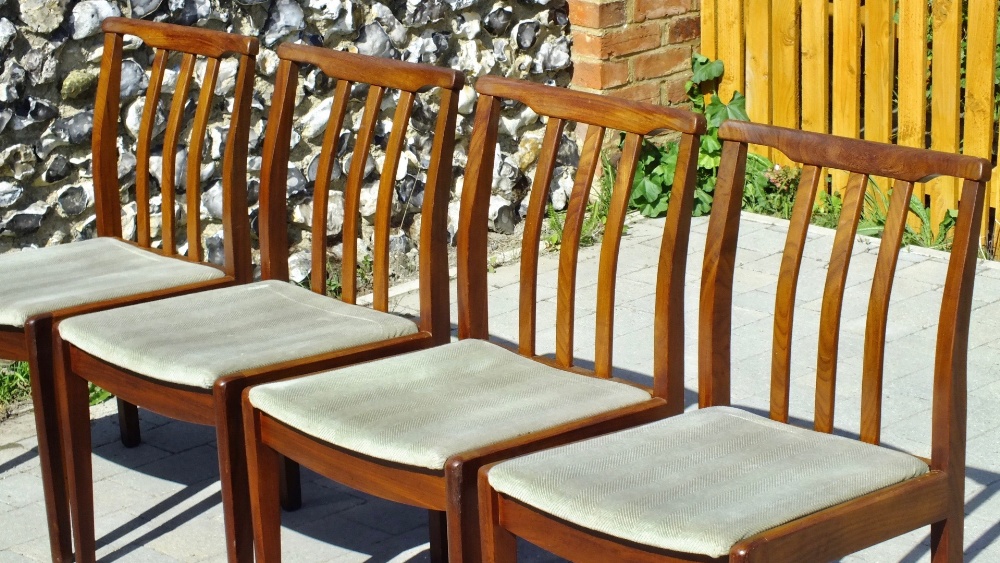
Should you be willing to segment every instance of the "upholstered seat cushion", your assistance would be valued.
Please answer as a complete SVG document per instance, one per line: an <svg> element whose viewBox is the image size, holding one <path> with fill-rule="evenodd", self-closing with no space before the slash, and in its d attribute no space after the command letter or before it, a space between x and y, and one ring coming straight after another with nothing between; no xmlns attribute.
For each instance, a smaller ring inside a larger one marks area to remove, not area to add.
<svg viewBox="0 0 1000 563"><path fill-rule="evenodd" d="M730 407L710 407L643 426L506 461L491 469L488 479L493 488L542 511L591 530L644 545L713 557L725 556L738 541L797 518L926 473L929 469L922 461L907 454L840 437L789 426Z"/></svg>
<svg viewBox="0 0 1000 563"><path fill-rule="evenodd" d="M174 258L164 257L114 238L100 237L95 239L43 248L26 250L0 257L0 325L23 327L28 318L41 313L219 278L225 275L219 269Z"/></svg>
<svg viewBox="0 0 1000 563"><path fill-rule="evenodd" d="M209 389L220 376L415 333L418 327L410 320L319 295L303 288L279 281L266 281L198 293L74 317L59 324L62 338L88 353L118 366L158 380Z"/></svg>
<svg viewBox="0 0 1000 563"><path fill-rule="evenodd" d="M422 468L441 469L452 455L650 399L650 394L632 386L566 372L549 367L493 344L479 340L470 339L374 362L251 388L250 403L267 414L317 439L376 458Z"/></svg>

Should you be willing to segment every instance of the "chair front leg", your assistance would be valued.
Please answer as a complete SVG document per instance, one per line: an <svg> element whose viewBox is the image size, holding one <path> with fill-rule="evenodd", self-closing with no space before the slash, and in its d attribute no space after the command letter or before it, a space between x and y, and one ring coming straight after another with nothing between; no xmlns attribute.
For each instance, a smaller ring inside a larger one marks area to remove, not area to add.
<svg viewBox="0 0 1000 563"><path fill-rule="evenodd" d="M245 386L239 378L224 378L217 381L213 390L215 405L217 438L226 541L226 548L228 559L231 563L253 561L253 533L251 520L247 516L250 511L249 489L246 466L247 464L241 403L241 394Z"/></svg>
<svg viewBox="0 0 1000 563"><path fill-rule="evenodd" d="M480 501L479 516L480 533L482 544L482 557L483 563L515 563L517 558L516 537L502 526L500 520L500 496L489 484L487 475L488 466L480 470L478 480L478 492Z"/></svg>
<svg viewBox="0 0 1000 563"><path fill-rule="evenodd" d="M482 557L482 552L480 538L477 475L478 470L483 464L476 460L461 460L453 459L448 462L445 468L448 492L447 529L449 563L478 563Z"/></svg>
<svg viewBox="0 0 1000 563"><path fill-rule="evenodd" d="M54 348L57 352L55 359L56 384L62 393L59 401L62 437L69 489L69 502L75 546L75 562L80 563L96 562L92 461L92 442L89 412L89 397L87 381L73 373L69 365L69 346L56 335Z"/></svg>
<svg viewBox="0 0 1000 563"><path fill-rule="evenodd" d="M278 563L281 558L280 529L279 476L281 455L262 442L260 428L262 414L251 406L244 393L243 404L244 428L250 501L257 563Z"/></svg>
<svg viewBox="0 0 1000 563"><path fill-rule="evenodd" d="M65 469L62 448L54 368L53 329L51 317L30 319L25 326L25 335L29 355L30 381L38 444L38 454L42 477L44 498L48 523L50 548L53 561L68 562L73 559L70 515L67 495Z"/></svg>
<svg viewBox="0 0 1000 563"><path fill-rule="evenodd" d="M931 550L933 563L961 563L964 559L963 543L964 521L964 511L960 509L956 511L952 510L951 515L946 520L932 524L931 531Z"/></svg>
<svg viewBox="0 0 1000 563"><path fill-rule="evenodd" d="M139 423L138 409L136 405L127 402L121 399L117 399L118 415L118 420L120 432L120 438L124 447L129 448L137 447L141 442L141 437Z"/></svg>

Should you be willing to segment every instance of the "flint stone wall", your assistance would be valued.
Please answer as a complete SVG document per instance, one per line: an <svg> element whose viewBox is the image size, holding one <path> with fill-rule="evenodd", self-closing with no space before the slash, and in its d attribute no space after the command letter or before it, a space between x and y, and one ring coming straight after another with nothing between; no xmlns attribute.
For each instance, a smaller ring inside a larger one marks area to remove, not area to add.
<svg viewBox="0 0 1000 563"><path fill-rule="evenodd" d="M489 0L387 0L383 3L352 0L286 0L235 2L224 0L82 0L0 0L0 253L25 247L57 244L94 236L90 143L94 97L102 48L101 19L118 15L224 30L260 38L251 145L251 202L255 197L267 108L278 60L273 50L282 41L296 41L367 54L448 66L474 77L493 73L566 87L571 78L568 9L565 0L523 0L493 3ZM294 278L307 276L311 191L333 84L314 72L302 76L289 178L290 219L300 234L292 239L298 246L292 260ZM495 230L511 232L529 187L525 174L533 168L542 140L542 123L525 107L510 107L503 116L491 221ZM122 80L122 133L119 140L123 203L133 194L137 117L148 81L149 50L136 41L127 42ZM429 143L419 131L407 141L412 155L401 164L396 187L397 230L392 245L397 253L414 254L414 230L427 163L420 155ZM202 175L202 209L208 257L220 261L222 240L218 222L221 209L220 162L226 121L211 122ZM475 100L471 87L465 88L460 100L459 141L456 151L457 194L460 190ZM236 66L222 65L216 92L231 96ZM381 163L377 148L367 168L366 189L373 196ZM339 231L344 209L334 193L328 222L333 236ZM553 202L557 208L565 206L565 173L554 180ZM560 162L566 174L577 162L575 143L567 143ZM124 207L125 235L134 234L134 202ZM422 97L414 114L435 112L434 100ZM178 161L178 191L183 191L183 148ZM452 203L449 230L454 234L457 211L457 196ZM159 159L151 163L154 191L158 190ZM360 120L361 107L353 106L349 123ZM374 201L374 197L362 197L362 215ZM187 213L179 197L180 222ZM200 80L197 69L192 103ZM330 252L338 254L334 236ZM163 91L171 92L169 75Z"/></svg>

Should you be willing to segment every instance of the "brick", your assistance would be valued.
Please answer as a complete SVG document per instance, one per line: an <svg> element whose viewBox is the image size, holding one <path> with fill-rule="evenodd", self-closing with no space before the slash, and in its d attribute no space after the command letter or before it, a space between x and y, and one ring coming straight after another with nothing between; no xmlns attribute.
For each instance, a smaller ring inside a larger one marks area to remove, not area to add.
<svg viewBox="0 0 1000 563"><path fill-rule="evenodd" d="M688 99L686 87L686 82L692 77L688 71L674 76L669 77L663 84L663 92L665 103L674 104L686 103Z"/></svg>
<svg viewBox="0 0 1000 563"><path fill-rule="evenodd" d="M677 44L696 39L700 37L700 15L693 15L674 18L670 23L668 27L666 40L668 44Z"/></svg>
<svg viewBox="0 0 1000 563"><path fill-rule="evenodd" d="M635 101L658 104L660 101L660 83L657 81L652 81L631 85L608 92L609 95L629 99Z"/></svg>
<svg viewBox="0 0 1000 563"><path fill-rule="evenodd" d="M601 29L623 25L626 21L625 1L603 2L595 2L583 0L569 0L569 18L573 25Z"/></svg>
<svg viewBox="0 0 1000 563"><path fill-rule="evenodd" d="M658 22L650 22L643 24L630 24L620 30L599 35L577 32L573 34L573 47L575 54L602 59L623 56L656 48L661 45L662 25Z"/></svg>
<svg viewBox="0 0 1000 563"><path fill-rule="evenodd" d="M629 70L627 61L604 61L592 59L579 59L574 61L572 83L580 87L596 89L604 89L611 88L625 84L629 81Z"/></svg>
<svg viewBox="0 0 1000 563"><path fill-rule="evenodd" d="M637 23L652 19L657 19L666 17L680 15L689 12L693 9L692 0L636 0L634 10L633 21Z"/></svg>
<svg viewBox="0 0 1000 563"><path fill-rule="evenodd" d="M633 56L635 80L641 80L663 77L683 70L690 65L691 47L685 45L668 47L655 51L640 54Z"/></svg>

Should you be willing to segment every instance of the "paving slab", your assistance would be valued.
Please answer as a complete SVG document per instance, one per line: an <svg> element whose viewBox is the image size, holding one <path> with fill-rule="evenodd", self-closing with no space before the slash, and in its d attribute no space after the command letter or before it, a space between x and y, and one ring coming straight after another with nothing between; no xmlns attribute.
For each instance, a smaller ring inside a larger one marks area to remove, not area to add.
<svg viewBox="0 0 1000 563"><path fill-rule="evenodd" d="M222 516L213 430L142 412L143 444L130 450L120 446L113 402L92 408L97 524L100 560L131 562L223 561ZM890 307L883 420L884 443L922 455L929 454L933 348L947 254L913 247L902 251ZM365 495L304 471L302 510L283 515L283 551L287 561L428 561L426 513ZM967 561L1000 561L1000 408L1000 263L980 263L970 332L969 391L965 550ZM743 214L734 289L733 404L766 413L771 355L771 316L787 221ZM664 221L631 218L627 235L622 240L615 324L614 363L621 377L648 384L651 380L654 344L652 324L659 246ZM0 425L0 562L47 561L48 552L33 420L29 412ZM810 227L800 280L793 337L792 420L805 425L812 419L817 334L833 230ZM866 307L879 241L860 237L855 243L842 326L837 412L838 433L855 437L859 423L860 370ZM685 375L687 408L696 407L698 288L708 218L695 218L687 269ZM515 262L497 267L489 276L492 336L500 342L517 343L520 266ZM578 273L576 354L581 365L588 366L593 357L599 247L582 248ZM559 253L542 252L539 260L538 351L554 351L555 278ZM929 561L928 530L919 530L843 559L850 562ZM545 563L562 560L522 541L518 546L522 561ZM390 300L396 313L418 314L417 298L410 293Z"/></svg>

